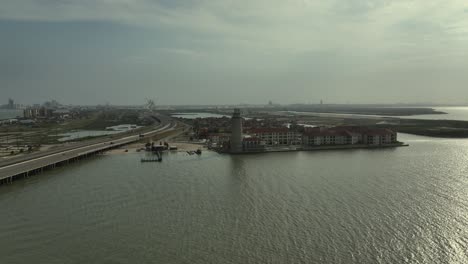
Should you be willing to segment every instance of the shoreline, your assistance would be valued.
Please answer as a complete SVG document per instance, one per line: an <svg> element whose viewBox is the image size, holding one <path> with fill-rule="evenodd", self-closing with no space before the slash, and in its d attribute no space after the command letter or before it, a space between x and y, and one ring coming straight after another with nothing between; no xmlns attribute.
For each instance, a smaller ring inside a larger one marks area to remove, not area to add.
<svg viewBox="0 0 468 264"><path fill-rule="evenodd" d="M225 152L214 150L212 150L222 154L230 154L234 155L251 154L269 153L280 152L290 152L313 151L318 151L337 150L341 150L364 149L384 149L402 147L409 147L409 144L403 143L383 145L354 145L332 146L309 147L303 148L305 147L295 148L276 148L258 150L239 152L231 153L233 152Z"/></svg>
<svg viewBox="0 0 468 264"><path fill-rule="evenodd" d="M109 155L128 154L132 153L145 152L145 145L141 142L139 143L130 144L128 145L120 148L116 148L105 152L104 155ZM168 141L169 146L173 147L177 147L177 150L168 150L166 151L175 152L181 152L194 151L198 149L205 147L199 144L183 142L174 141L172 142Z"/></svg>

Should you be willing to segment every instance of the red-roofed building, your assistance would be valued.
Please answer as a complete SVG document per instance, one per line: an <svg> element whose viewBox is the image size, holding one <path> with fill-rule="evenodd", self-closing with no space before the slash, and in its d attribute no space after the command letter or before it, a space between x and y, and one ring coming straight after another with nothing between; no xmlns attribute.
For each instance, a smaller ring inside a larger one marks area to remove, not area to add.
<svg viewBox="0 0 468 264"><path fill-rule="evenodd" d="M293 131L285 127L279 127L275 128L260 128L252 129L248 132L251 136L258 138L265 143L265 145L273 146L280 145L284 146L291 145L299 145L302 143L301 134L295 131Z"/></svg>
<svg viewBox="0 0 468 264"><path fill-rule="evenodd" d="M303 138L303 143L305 146L328 145L338 145L355 144L359 141L358 136L348 131L344 130L316 129L318 130L312 131L310 130L304 133Z"/></svg>
<svg viewBox="0 0 468 264"><path fill-rule="evenodd" d="M208 136L210 143L219 145L229 141L230 139L231 134L229 133L210 133Z"/></svg>
<svg viewBox="0 0 468 264"><path fill-rule="evenodd" d="M372 145L382 145L396 143L397 141L397 133L389 129L386 129L378 128L376 129L367 129L367 130L363 132L362 137L363 144Z"/></svg>
<svg viewBox="0 0 468 264"><path fill-rule="evenodd" d="M302 136L304 146L333 145L350 145L355 144L378 145L392 144L397 142L397 133L388 129L382 129L378 128L372 129L360 127L334 127L332 128L317 128L307 129Z"/></svg>
<svg viewBox="0 0 468 264"><path fill-rule="evenodd" d="M264 150L265 148L265 142L264 142L260 139L256 137L247 137L243 138L243 151L255 151Z"/></svg>

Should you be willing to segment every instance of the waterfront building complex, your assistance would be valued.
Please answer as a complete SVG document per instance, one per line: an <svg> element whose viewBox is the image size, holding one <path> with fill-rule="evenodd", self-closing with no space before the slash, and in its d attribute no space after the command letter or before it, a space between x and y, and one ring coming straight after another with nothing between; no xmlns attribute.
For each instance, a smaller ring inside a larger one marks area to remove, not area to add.
<svg viewBox="0 0 468 264"><path fill-rule="evenodd" d="M224 135L216 134L211 135L207 138L216 145L220 150L232 153L255 152L282 150L307 150L320 149L328 147L332 148L343 147L347 148L358 147L366 147L393 146L402 145L397 140L397 133L391 129L374 127L348 126L326 127L319 127L305 128L301 131L286 127L269 127L249 128L244 131L242 127L242 120L239 109L235 109L231 122L231 132L230 137Z"/></svg>

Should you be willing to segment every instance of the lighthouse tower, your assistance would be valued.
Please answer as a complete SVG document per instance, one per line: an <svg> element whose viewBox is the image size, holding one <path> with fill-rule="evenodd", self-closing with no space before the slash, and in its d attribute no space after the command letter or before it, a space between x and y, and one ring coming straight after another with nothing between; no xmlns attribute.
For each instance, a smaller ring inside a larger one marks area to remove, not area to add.
<svg viewBox="0 0 468 264"><path fill-rule="evenodd" d="M231 130L230 149L231 153L237 153L242 152L243 149L242 144L242 120L240 112L240 109L236 108L234 111L232 118Z"/></svg>

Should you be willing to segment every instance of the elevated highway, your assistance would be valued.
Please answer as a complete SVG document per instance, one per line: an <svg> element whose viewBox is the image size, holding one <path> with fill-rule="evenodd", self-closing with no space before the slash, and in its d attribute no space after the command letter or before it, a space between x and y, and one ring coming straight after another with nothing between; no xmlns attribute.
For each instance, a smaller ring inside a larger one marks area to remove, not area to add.
<svg viewBox="0 0 468 264"><path fill-rule="evenodd" d="M62 148L46 152L35 153L31 155L27 155L13 161L4 162L0 163L0 184L9 183L18 178L25 177L43 171L44 169L53 168L99 153L115 148L142 140L142 136L146 138L155 136L164 132L172 131L177 128L177 123L169 120L161 120L160 124L149 131L142 133L135 134L103 139L97 141L95 140L81 143L77 145Z"/></svg>

